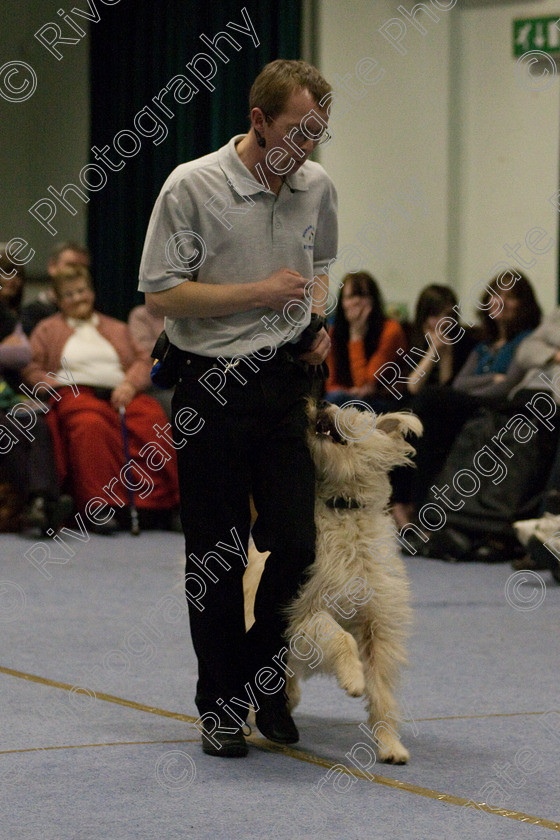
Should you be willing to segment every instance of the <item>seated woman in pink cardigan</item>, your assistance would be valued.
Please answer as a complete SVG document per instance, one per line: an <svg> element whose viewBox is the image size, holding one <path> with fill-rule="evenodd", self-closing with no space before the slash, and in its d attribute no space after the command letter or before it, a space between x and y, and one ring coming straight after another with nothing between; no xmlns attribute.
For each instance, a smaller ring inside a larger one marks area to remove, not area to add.
<svg viewBox="0 0 560 840"><path fill-rule="evenodd" d="M89 272L84 267L76 266L61 271L52 281L60 312L41 321L30 336L33 360L22 373L29 386L44 381L57 388L60 400L51 396L49 418L61 480L69 482L78 509L83 512L91 499L103 499L117 513L126 508L129 496L120 474L125 462L119 409L125 408L131 460L140 467L129 472L128 483L139 488L134 500L145 525L170 526L173 510L178 506L178 487L175 452L170 443L163 447L157 442L168 423L164 412L155 400L141 393L149 384L150 358L133 341L126 324L94 311L95 296ZM107 534L118 529L114 515L105 523L91 526L91 530ZM68 380L68 368L79 391L72 387L60 387L61 381ZM157 466L152 454L158 446L161 452ZM48 372L58 375L59 379L53 381ZM146 443L156 441L153 447L145 447ZM147 493L151 478L153 486Z"/></svg>
<svg viewBox="0 0 560 840"><path fill-rule="evenodd" d="M375 377L377 370L387 363L398 361L398 349L406 350L407 342L404 330L398 322L385 316L380 291L375 280L368 272L362 271L345 275L331 333L331 350L327 361L329 369L325 399L339 405L351 400L364 401L376 411L384 411L393 409L395 400L391 400L385 388Z"/></svg>

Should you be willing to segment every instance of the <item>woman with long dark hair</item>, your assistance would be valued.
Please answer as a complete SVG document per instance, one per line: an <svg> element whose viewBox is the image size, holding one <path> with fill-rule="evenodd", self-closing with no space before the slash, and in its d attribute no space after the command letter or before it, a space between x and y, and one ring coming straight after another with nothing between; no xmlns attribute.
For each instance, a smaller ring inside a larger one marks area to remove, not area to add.
<svg viewBox="0 0 560 840"><path fill-rule="evenodd" d="M454 316L454 308L458 302L452 289L446 285L430 284L422 290L416 303L415 316L410 335L410 346L423 351L424 355L419 358L416 366L409 374L403 407L409 408L421 418L424 413L423 406L429 406L431 401L444 399L440 389L449 389L476 343L472 332L462 328L453 341L446 337L444 327L447 319ZM414 502L418 502L416 486L425 472L409 466L396 468L392 474L393 493L392 504L392 513L398 527L403 527L415 514ZM424 453L422 440L414 444L420 451L421 466ZM426 448L426 461L430 460L430 450ZM429 416L425 424L430 422Z"/></svg>
<svg viewBox="0 0 560 840"><path fill-rule="evenodd" d="M486 430L485 418L508 416L519 409L507 398L511 391L524 377L524 370L515 357L520 344L540 323L541 311L530 282L521 272L512 270L493 277L479 303L483 340L476 345L450 388L434 388L420 394L414 409L424 424L424 434L415 445L417 449L416 460L417 468L412 482L413 498L417 511L426 502L434 502L440 489L449 486L449 471L460 470L469 463L480 448L489 442L486 438L479 440L477 433L479 420ZM432 541L430 547L433 556L449 553L447 543L442 539L453 531L446 528ZM450 522L456 509L462 517L467 506L462 498L447 516ZM422 553L426 548L422 542L414 546ZM480 407L486 409L485 415L479 412Z"/></svg>
<svg viewBox="0 0 560 840"><path fill-rule="evenodd" d="M375 377L377 370L388 362L398 360L397 351L407 346L404 330L398 322L385 316L381 294L375 279L367 272L361 271L345 275L331 333L332 346L328 361L330 375L326 384L326 399L339 405L354 398L362 399L382 411L389 401L382 385Z"/></svg>
<svg viewBox="0 0 560 840"><path fill-rule="evenodd" d="M480 301L481 313L480 318L483 339L475 346L449 388L430 388L420 393L414 403L414 410L423 422L424 434L418 442L416 460L417 467L413 484L413 502L419 507L438 473L443 466L454 442L465 422L477 412L480 407L498 408L505 400L508 394L523 376L523 370L516 362L514 356L519 343L540 323L541 311L529 281L520 271L507 272L509 288L503 288L505 274L498 275L492 279Z"/></svg>
<svg viewBox="0 0 560 840"><path fill-rule="evenodd" d="M415 316L410 338L411 347L424 348L424 354L414 370L410 373L407 384L407 390L414 405L414 397L427 386L441 386L451 384L463 366L474 344L472 335L464 330L459 340L448 341L438 326L446 318L453 317L453 308L459 303L453 291L448 285L430 284L422 290L416 303Z"/></svg>
<svg viewBox="0 0 560 840"><path fill-rule="evenodd" d="M505 274L497 275L490 283L480 302L483 339L473 350L453 384L455 390L486 400L494 401L505 397L523 376L523 370L514 360L515 351L522 340L539 325L542 313L530 282L522 272L510 270L508 286L501 286Z"/></svg>

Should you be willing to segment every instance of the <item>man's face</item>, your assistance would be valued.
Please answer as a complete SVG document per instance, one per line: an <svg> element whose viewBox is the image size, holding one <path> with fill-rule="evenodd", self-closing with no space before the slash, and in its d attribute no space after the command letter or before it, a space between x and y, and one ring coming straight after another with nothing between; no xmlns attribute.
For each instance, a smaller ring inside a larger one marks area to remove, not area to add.
<svg viewBox="0 0 560 840"><path fill-rule="evenodd" d="M264 123L261 132L266 140L266 152L275 148L284 149L296 165L291 167L290 172L296 171L308 158L317 144L317 140L325 133L328 120L328 115L326 109L321 108L308 90L303 87L292 92L283 111L273 119Z"/></svg>
<svg viewBox="0 0 560 840"><path fill-rule="evenodd" d="M69 266L73 266L77 265L89 269L90 264L90 260L88 256L82 253L70 249L66 249L61 253L56 261L49 262L48 269L49 276L53 276L63 269Z"/></svg>

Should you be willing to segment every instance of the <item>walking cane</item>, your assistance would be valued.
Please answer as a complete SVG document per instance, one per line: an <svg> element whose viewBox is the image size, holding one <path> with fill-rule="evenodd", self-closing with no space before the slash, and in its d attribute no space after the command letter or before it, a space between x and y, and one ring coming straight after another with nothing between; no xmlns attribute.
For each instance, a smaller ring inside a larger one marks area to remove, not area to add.
<svg viewBox="0 0 560 840"><path fill-rule="evenodd" d="M131 524L130 531L131 535L138 536L140 533L138 514L134 501L134 497L133 490L127 486ZM125 417L125 408L121 406L119 410L121 421L121 428L123 441L123 445L126 464L127 467L130 462L130 458L128 442L128 434Z"/></svg>

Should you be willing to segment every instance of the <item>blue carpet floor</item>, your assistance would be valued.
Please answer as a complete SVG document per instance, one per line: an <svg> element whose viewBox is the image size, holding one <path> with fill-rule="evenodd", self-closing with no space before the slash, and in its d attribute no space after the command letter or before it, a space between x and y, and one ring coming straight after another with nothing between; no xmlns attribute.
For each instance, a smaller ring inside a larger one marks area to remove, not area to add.
<svg viewBox="0 0 560 840"><path fill-rule="evenodd" d="M412 754L408 766L368 765L362 751L362 773L346 756L364 737L358 726L365 718L362 700L347 698L330 678L316 677L304 685L302 702L295 715L302 737L296 748L277 749L254 731L247 759L225 761L203 756L192 721L197 715L193 700L196 670L182 593L183 545L181 536L151 533L135 539L126 534L73 543L74 557L60 551L60 563L31 563L26 555L34 543L16 536L0 535L0 731L0 839L5 840L253 840L284 838L431 840L442 838L507 840L553 838L560 830L560 688L559 668L560 590L548 574L513 573L509 566L453 565L414 558L407 561L413 589L415 621L409 648L411 664L403 676L403 741Z"/></svg>

